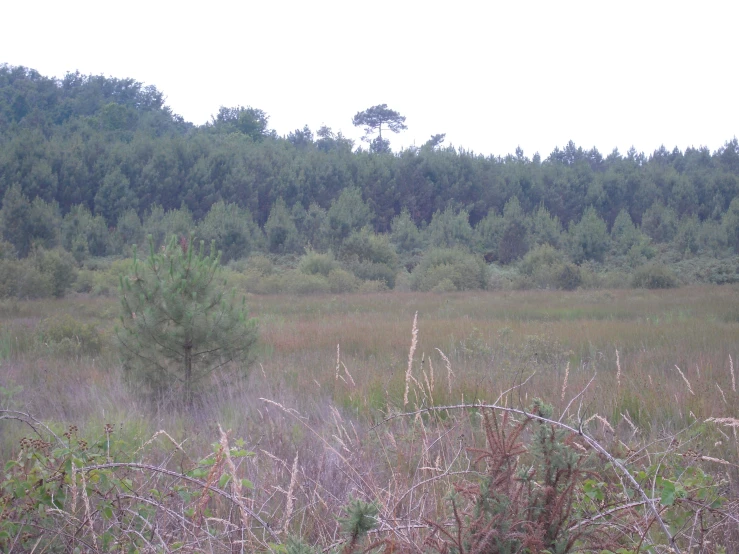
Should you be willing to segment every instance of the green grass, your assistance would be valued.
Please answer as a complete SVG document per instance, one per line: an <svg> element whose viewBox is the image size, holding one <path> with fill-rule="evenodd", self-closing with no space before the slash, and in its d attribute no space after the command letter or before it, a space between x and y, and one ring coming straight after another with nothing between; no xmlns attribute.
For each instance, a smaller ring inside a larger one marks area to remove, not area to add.
<svg viewBox="0 0 739 554"><path fill-rule="evenodd" d="M669 291L630 291L458 293L446 295L406 293L336 296L251 296L248 300L251 314L260 320L261 340L246 390L279 390L282 396L301 406L311 402L303 396L317 394L339 406L352 406L359 418L375 418L385 396L385 409L390 408L404 384L413 315L419 312L419 341L415 363L419 379L421 357L428 375L433 365L437 383L447 374L437 348L450 358L454 375L451 389L437 385L438 401L457 401L474 395L481 400L492 400L523 377L533 376L521 393L559 403L565 367L570 364L568 391L578 391L597 373L595 384L586 396L590 410L611 415L624 402L644 414L639 419L649 428L687 424L691 415L703 419L736 412L737 396L732 389L728 357L739 355L739 298L736 287L692 287ZM37 410L40 417L65 417L77 424L93 410L68 408L78 403L96 407L99 413L125 412L125 405L134 405L121 381L113 333L117 304L114 299L83 298L14 303L12 308L0 310L0 359L5 361L0 386L22 385L25 391L13 400ZM65 312L82 322L95 324L104 338L104 350L96 359L56 356L34 339L35 327L44 319ZM353 387L335 377L337 344L346 370L355 381ZM679 366L697 394L691 395L674 366ZM617 383L616 349L620 356L621 382ZM41 394L52 390L51 402ZM124 407L103 405L108 400Z"/></svg>

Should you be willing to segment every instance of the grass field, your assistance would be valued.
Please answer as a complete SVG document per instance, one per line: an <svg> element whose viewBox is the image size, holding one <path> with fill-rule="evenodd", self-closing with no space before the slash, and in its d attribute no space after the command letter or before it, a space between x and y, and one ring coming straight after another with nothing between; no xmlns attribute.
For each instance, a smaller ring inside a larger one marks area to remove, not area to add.
<svg viewBox="0 0 739 554"><path fill-rule="evenodd" d="M736 516L739 452L735 425L715 423L738 417L739 406L734 365L739 354L739 291L738 287L693 287L664 291L629 290L561 292L516 292L436 294L398 293L343 296L249 296L250 314L260 319L260 344L247 378L234 383L218 379L205 394L203 403L188 413L144 405L127 390L117 358L113 328L119 304L113 299L79 297L55 301L5 303L0 306L0 408L28 413L60 434L72 426L92 444L95 437L107 436L109 457L125 457L138 448L149 463L183 469L212 454L219 438L217 423L230 431L230 441L240 437L255 455L239 467L255 486L249 506L280 529L279 538L298 535L313 544L332 545L341 539L336 519L350 494L378 502L386 524L394 513L423 528L423 521L444 519L444 497L454 485L451 474L472 468L474 458L464 446L486 447L485 425L475 410L445 411L394 420L373 428L389 416L419 409L464 403L492 403L523 410L538 396L554 407L552 419L590 424L591 433L617 459L625 459L640 467L652 467L659 452L719 461L701 465L703 471L717 480ZM49 342L39 330L64 314L96 328L100 340L88 354L84 337L62 343ZM14 421L0 421L0 446L3 461L16 458L22 450L18 441L29 429ZM400 545L422 545L423 531L393 531ZM417 312L417 342L409 365L413 321ZM703 551L716 551L685 534L683 548L700 544ZM736 535L722 529L725 545L736 545ZM447 476L422 486L435 471Z"/></svg>

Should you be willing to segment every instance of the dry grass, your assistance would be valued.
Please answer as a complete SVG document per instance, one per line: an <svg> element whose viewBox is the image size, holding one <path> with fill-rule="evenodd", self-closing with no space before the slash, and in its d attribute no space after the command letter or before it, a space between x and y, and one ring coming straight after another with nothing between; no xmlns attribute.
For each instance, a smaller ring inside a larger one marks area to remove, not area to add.
<svg viewBox="0 0 739 554"><path fill-rule="evenodd" d="M76 424L82 433L96 434L107 422L115 426L115 438L141 447L150 460L159 458L175 469L191 467L195 457L209 455L214 439L221 442L224 472L250 479L260 493L243 500L240 513L258 512L274 522L282 537L294 533L326 546L340 541L335 517L349 494L379 501L383 522L401 542L421 547L422 533L413 525L442 515L445 497L457 473L471 469L467 447L485 445L479 414L471 411L453 417L447 413L397 420L373 430L372 426L387 416L412 409L474 401L522 407L538 396L553 404L566 419L580 412L603 441L625 449L624 457L640 451L636 441L657 441L689 427L689 446L707 459L714 459L735 485L739 479L734 463L739 449L734 418L739 411L732 360L739 349L739 295L733 287L698 287L662 292L640 291L463 293L446 295L399 293L346 296L249 298L250 312L260 319L261 337L257 361L247 381L215 387L200 407L186 415L144 407L124 387L112 342L98 358L56 356L33 340L33 328L44 317L65 311L86 322L94 322L109 340L117 306L114 301L88 298L22 303L0 311L1 408L21 408L58 429ZM226 456L230 437L243 437L258 455L237 467ZM14 457L21 429L1 424L0 451ZM232 431L228 436L219 432L217 423Z"/></svg>

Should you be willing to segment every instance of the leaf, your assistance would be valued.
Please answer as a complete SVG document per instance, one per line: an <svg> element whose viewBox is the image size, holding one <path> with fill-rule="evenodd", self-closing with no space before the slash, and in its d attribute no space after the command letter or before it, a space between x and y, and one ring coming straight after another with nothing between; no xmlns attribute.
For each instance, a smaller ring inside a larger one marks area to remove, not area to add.
<svg viewBox="0 0 739 554"><path fill-rule="evenodd" d="M243 487L253 490L255 488L253 483L250 480L246 479L242 479L241 482Z"/></svg>
<svg viewBox="0 0 739 554"><path fill-rule="evenodd" d="M220 488L224 488L230 480L230 475L226 473L225 473L221 475L221 476L218 483Z"/></svg>
<svg viewBox="0 0 739 554"><path fill-rule="evenodd" d="M4 469L4 471L8 471L14 467L21 465L15 460L10 460L5 464Z"/></svg>
<svg viewBox="0 0 739 554"><path fill-rule="evenodd" d="M669 481L665 480L662 488L662 492L660 502L662 505L667 506L673 505L675 498L676 491L674 483Z"/></svg>

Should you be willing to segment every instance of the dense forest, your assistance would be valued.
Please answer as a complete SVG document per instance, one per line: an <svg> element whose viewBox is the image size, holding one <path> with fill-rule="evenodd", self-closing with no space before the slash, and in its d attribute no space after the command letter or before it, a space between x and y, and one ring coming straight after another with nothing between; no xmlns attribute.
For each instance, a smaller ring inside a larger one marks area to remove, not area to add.
<svg viewBox="0 0 739 554"><path fill-rule="evenodd" d="M501 286L570 288L581 286L662 285L696 282L730 282L739 280L739 143L735 137L714 153L705 148L659 149L649 155L633 150L605 154L569 143L547 155L486 156L444 144L443 135L433 135L426 144L393 153L381 135L366 147L326 127L313 131L306 126L282 137L269 128L269 115L256 107L223 107L202 127L188 123L166 106L163 92L133 80L69 73L60 79L46 77L29 68L0 65L0 258L0 296L34 296L32 289L20 289L11 282L35 270L57 296L75 284L78 269L102 267L93 260L130 257L132 244L144 244L148 234L160 245L168 234L195 235L224 252L221 259L242 273L258 267L262 277L290 269L321 279L334 272L333 290L354 290L364 282L426 290L452 290ZM292 289L283 282L264 290Z"/></svg>

